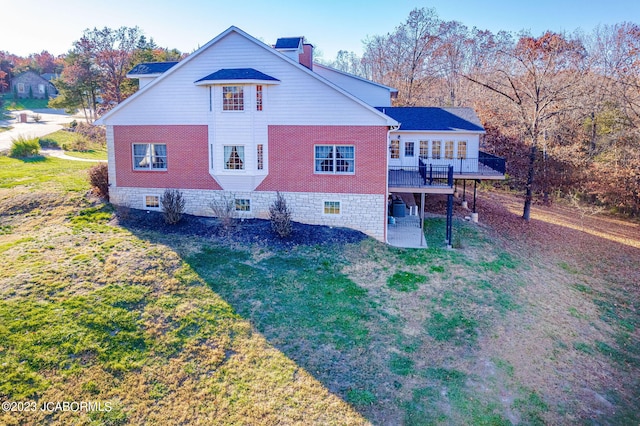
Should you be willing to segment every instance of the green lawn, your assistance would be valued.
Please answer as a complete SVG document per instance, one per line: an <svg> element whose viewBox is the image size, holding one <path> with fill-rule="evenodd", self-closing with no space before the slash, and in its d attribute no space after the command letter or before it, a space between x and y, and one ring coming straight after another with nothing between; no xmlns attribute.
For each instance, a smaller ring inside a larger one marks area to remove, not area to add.
<svg viewBox="0 0 640 426"><path fill-rule="evenodd" d="M65 154L73 157L96 160L103 160L107 159L107 155L106 146L88 141L80 135L76 134L76 133L63 130L60 130L41 138L41 144L57 147L63 149ZM79 145L78 141L82 141L82 146ZM83 150L77 150L81 148Z"/></svg>
<svg viewBox="0 0 640 426"><path fill-rule="evenodd" d="M8 93L3 96L4 102L4 110L26 110L41 109L48 108L48 100L44 99L30 99L26 98L22 99L14 99L12 94Z"/></svg>
<svg viewBox="0 0 640 426"><path fill-rule="evenodd" d="M530 424L586 422L637 423L637 390L622 381L616 389L601 387L590 375L565 372L605 371L637 378L638 351L632 344L639 325L632 315L633 305L614 303L606 294L590 290L594 284L576 270L531 262L528 255L507 251L487 229L457 221L453 232L463 238L462 250L443 248L443 219L426 220L428 250L395 249L368 238L358 244L299 246L286 249L124 227L114 224L114 207L87 197L86 169L92 164L54 159L26 162L0 156L0 399L18 401L109 401L112 411L84 413L1 412L0 424L285 424ZM613 409L602 408L584 393L585 385L611 403ZM550 297L536 299L541 277L550 277ZM540 352L515 352L531 339ZM568 292L572 310L566 307L560 290ZM516 330L521 338L513 341L505 338ZM626 346L617 343L626 335Z"/></svg>

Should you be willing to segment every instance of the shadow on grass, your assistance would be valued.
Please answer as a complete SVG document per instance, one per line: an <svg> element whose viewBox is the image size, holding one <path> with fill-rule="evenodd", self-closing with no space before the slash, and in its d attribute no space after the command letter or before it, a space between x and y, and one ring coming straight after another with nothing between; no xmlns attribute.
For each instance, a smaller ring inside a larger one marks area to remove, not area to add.
<svg viewBox="0 0 640 426"><path fill-rule="evenodd" d="M49 160L46 156L40 155L37 155L33 156L25 157L15 158L25 163L43 163L49 161Z"/></svg>
<svg viewBox="0 0 640 426"><path fill-rule="evenodd" d="M380 336L372 336L371 323L385 323L376 309L377 303L366 291L341 271L347 262L344 256L344 244L357 244L368 238L361 234L354 239L354 231L315 226L314 232L333 236L328 244L287 244L274 240L271 245L263 242L272 238L259 231L260 242L254 243L228 243L212 229L206 231L200 226L197 237L189 238L190 253L184 253L184 239L173 238L166 232L152 232L148 224L143 228L135 226L127 228L139 238L169 246L182 256L183 260L220 296L233 307L237 314L246 319L276 348L322 383L329 391L350 403L366 418L378 423L388 415L376 402L380 397L392 399L393 379L386 374L388 358L380 344ZM244 223L242 233L257 233L247 228L250 224ZM214 219L187 218L198 221Z"/></svg>

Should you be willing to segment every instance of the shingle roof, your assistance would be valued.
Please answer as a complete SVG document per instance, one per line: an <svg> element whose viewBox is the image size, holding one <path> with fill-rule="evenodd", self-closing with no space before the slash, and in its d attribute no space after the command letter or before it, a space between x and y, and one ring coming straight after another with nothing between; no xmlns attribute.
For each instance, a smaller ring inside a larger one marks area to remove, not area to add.
<svg viewBox="0 0 640 426"><path fill-rule="evenodd" d="M275 49L298 49L303 38L301 37L289 37L287 38L279 38L276 42Z"/></svg>
<svg viewBox="0 0 640 426"><path fill-rule="evenodd" d="M45 73L40 75L41 77L50 82L52 79L56 79L60 77L60 75L55 73Z"/></svg>
<svg viewBox="0 0 640 426"><path fill-rule="evenodd" d="M263 73L252 68L242 68L238 69L221 69L196 81L197 82L205 81L228 80L252 80L275 81L279 81L279 80Z"/></svg>
<svg viewBox="0 0 640 426"><path fill-rule="evenodd" d="M135 66L132 70L128 72L128 75L134 75L157 74L161 74L163 73L178 63L179 62L152 62L148 63L141 63Z"/></svg>
<svg viewBox="0 0 640 426"><path fill-rule="evenodd" d="M380 111L392 118L401 123L399 130L403 130L450 131L485 131L475 111L471 108L463 107L451 108L429 107L375 107Z"/></svg>

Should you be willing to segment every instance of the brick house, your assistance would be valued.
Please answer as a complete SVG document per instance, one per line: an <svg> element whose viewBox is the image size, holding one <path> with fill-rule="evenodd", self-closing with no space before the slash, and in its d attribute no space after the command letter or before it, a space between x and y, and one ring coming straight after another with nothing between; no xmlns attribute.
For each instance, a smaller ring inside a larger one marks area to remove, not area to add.
<svg viewBox="0 0 640 426"><path fill-rule="evenodd" d="M11 81L11 91L20 98L26 98L43 99L57 95L57 90L53 84L46 78L32 71L26 71L14 77Z"/></svg>
<svg viewBox="0 0 640 426"><path fill-rule="evenodd" d="M179 63L140 64L129 72L128 77L140 79L140 90L95 122L106 126L109 166L110 196L113 203L141 209L159 209L160 196L166 188L180 189L186 197L186 213L209 216L213 214L210 203L221 197L234 200L240 216L266 218L269 206L280 191L293 211L293 219L300 222L354 228L382 241L386 241L389 191L453 193L453 155L465 154L459 172L473 171L473 153L477 154L480 135L485 132L471 109L449 112L439 108L409 111L390 107L395 89L313 63L311 46L298 37L279 39L274 46L267 45L235 27L231 27ZM435 111L443 112L447 119L445 126L420 126L419 121ZM393 116L404 117L408 114L417 122L406 128ZM437 145L443 153L433 160Z"/></svg>

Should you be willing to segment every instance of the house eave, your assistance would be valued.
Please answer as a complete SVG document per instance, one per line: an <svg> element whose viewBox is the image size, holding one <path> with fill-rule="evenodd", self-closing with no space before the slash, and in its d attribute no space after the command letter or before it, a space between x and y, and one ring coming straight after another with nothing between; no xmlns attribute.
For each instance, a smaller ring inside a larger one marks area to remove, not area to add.
<svg viewBox="0 0 640 426"><path fill-rule="evenodd" d="M486 131L482 130L483 131L473 130L458 129L440 130L433 129L411 130L403 130L400 125L399 129L392 130L393 133L412 133L416 134L421 133L450 133L454 134L457 133L476 134L481 135L486 134Z"/></svg>
<svg viewBox="0 0 640 426"><path fill-rule="evenodd" d="M226 85L279 85L281 81L273 80L249 79L230 79L226 80L201 80L193 83L197 86L203 86Z"/></svg>

